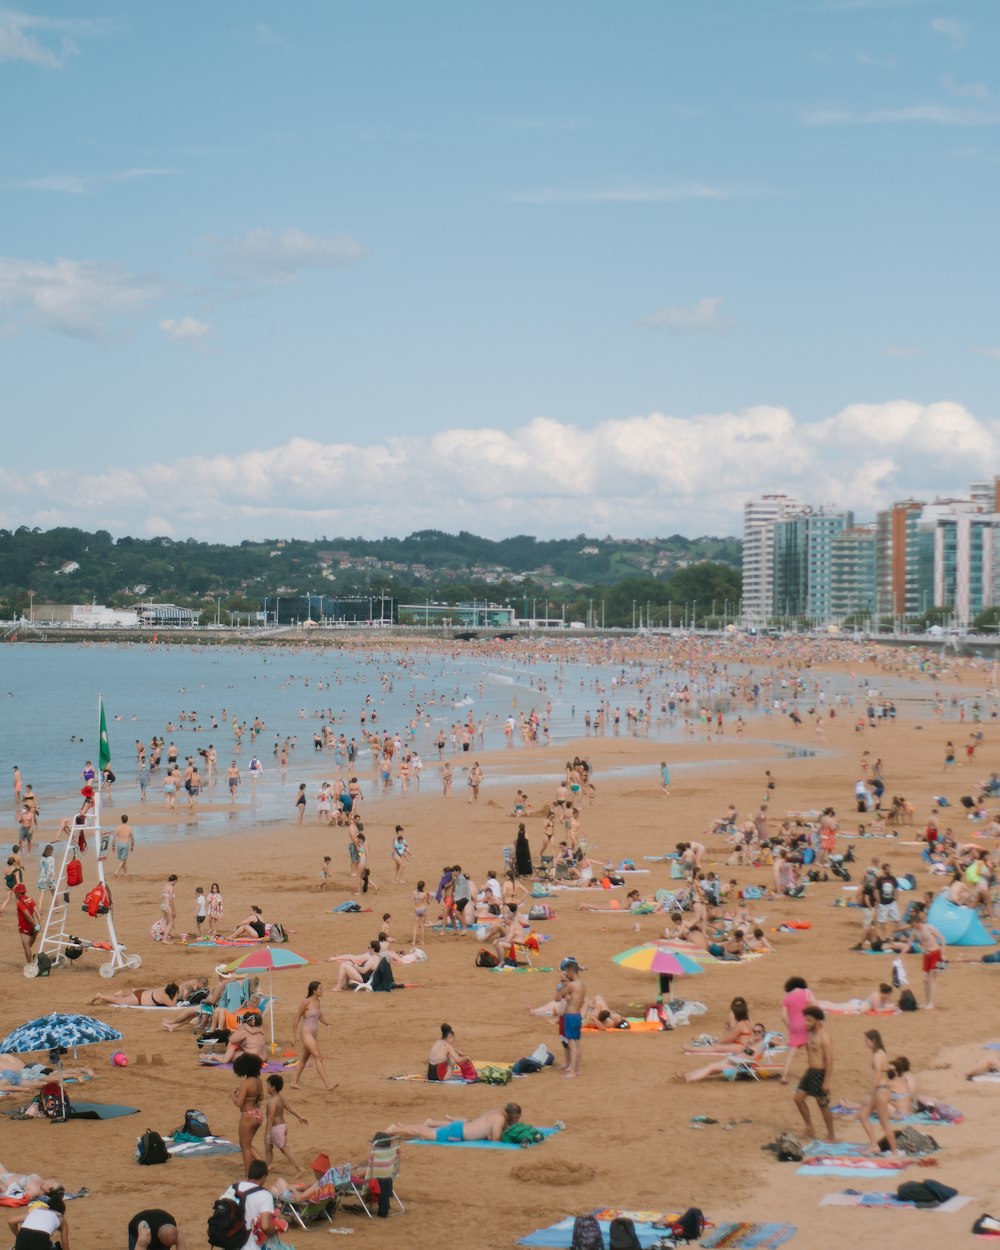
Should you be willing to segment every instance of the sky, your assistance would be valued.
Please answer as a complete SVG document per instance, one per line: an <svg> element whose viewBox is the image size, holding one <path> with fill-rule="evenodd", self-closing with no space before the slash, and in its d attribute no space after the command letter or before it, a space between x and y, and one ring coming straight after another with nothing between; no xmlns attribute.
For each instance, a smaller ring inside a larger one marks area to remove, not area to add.
<svg viewBox="0 0 1000 1250"><path fill-rule="evenodd" d="M126 535L212 540L402 535L424 528L547 537L739 534L745 498L778 490L870 518L893 499L963 494L969 482L1000 474L1000 318L997 210L1000 193L1000 5L994 0L626 0L379 0L142 4L77 0L6 7L0 3L0 527L71 525Z"/></svg>

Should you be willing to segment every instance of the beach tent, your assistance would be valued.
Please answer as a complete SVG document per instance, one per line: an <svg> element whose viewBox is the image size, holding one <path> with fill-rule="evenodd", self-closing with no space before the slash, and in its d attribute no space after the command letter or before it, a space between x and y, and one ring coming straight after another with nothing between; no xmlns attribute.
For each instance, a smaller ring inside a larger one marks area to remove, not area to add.
<svg viewBox="0 0 1000 1250"><path fill-rule="evenodd" d="M940 932L948 945L969 946L991 946L995 943L986 931L976 910L954 904L943 894L934 899L928 913L929 923Z"/></svg>

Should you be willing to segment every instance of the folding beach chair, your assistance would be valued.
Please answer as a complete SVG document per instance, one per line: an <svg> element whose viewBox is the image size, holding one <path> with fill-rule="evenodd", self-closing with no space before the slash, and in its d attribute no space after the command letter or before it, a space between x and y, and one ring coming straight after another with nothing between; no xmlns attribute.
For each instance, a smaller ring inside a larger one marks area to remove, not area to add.
<svg viewBox="0 0 1000 1250"><path fill-rule="evenodd" d="M274 1199L278 1213L299 1225L303 1230L307 1230L307 1225L324 1219L332 1223L339 1195L338 1176L342 1179L343 1168L329 1168L319 1180L317 1190L308 1201L297 1201L289 1196Z"/></svg>
<svg viewBox="0 0 1000 1250"><path fill-rule="evenodd" d="M507 954L505 959L505 963L510 964L516 967L533 967L532 957L529 948L522 942L512 942L507 949Z"/></svg>
<svg viewBox="0 0 1000 1250"><path fill-rule="evenodd" d="M733 1055L723 1074L730 1081L749 1078L758 1081L766 1077L779 1074L779 1069L775 1063L778 1055L785 1053L784 1038L780 1032L770 1032L765 1034L764 1043L760 1056L756 1058L740 1055Z"/></svg>
<svg viewBox="0 0 1000 1250"><path fill-rule="evenodd" d="M376 1213L382 1216L388 1216L393 1201L401 1213L406 1209L395 1188L400 1169L401 1141L398 1137L388 1137L380 1133L373 1140L371 1152L366 1163L357 1167L346 1165L343 1169L333 1169L347 1176L338 1186L338 1192L343 1196L352 1195L361 1205L366 1215L371 1219Z"/></svg>

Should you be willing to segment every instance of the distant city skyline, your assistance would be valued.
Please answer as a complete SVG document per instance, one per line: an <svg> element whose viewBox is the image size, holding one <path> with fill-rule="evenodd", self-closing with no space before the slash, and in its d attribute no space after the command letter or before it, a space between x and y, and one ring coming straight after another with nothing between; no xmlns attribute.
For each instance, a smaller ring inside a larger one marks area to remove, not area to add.
<svg viewBox="0 0 1000 1250"><path fill-rule="evenodd" d="M503 535L741 535L744 500L773 492L833 505L867 521L898 499L956 495L1000 466L1000 321L997 317L994 208L1000 188L1000 10L989 0L767 0L699 5L569 3L487 5L305 0L293 7L229 0L208 6L69 5L46 0L18 10L0 1L0 105L21 123L5 132L0 161L5 223L0 253L0 361L4 372L0 526L107 528L112 534L217 540L399 535L426 528Z"/></svg>

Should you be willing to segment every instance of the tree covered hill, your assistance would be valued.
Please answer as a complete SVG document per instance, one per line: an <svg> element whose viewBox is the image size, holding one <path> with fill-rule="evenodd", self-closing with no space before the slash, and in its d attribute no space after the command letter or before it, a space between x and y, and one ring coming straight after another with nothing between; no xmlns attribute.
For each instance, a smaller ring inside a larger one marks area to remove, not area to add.
<svg viewBox="0 0 1000 1250"><path fill-rule="evenodd" d="M171 601L204 608L210 600L222 612L257 609L265 597L281 596L292 615L304 615L294 601L307 595L389 594L399 600L457 602L472 597L514 602L539 596L579 617L594 597L604 602L606 623L616 623L608 613L627 616L633 601L655 605L698 600L705 615L710 603L739 600L741 543L734 538L672 536L662 539L577 538L542 540L523 535L492 541L467 532L419 531L402 538L245 541L236 546L162 537L142 539L62 527L45 531L25 527L0 531L0 611L6 618L26 613L30 601L64 603L100 602L113 606L130 606L141 600Z"/></svg>

